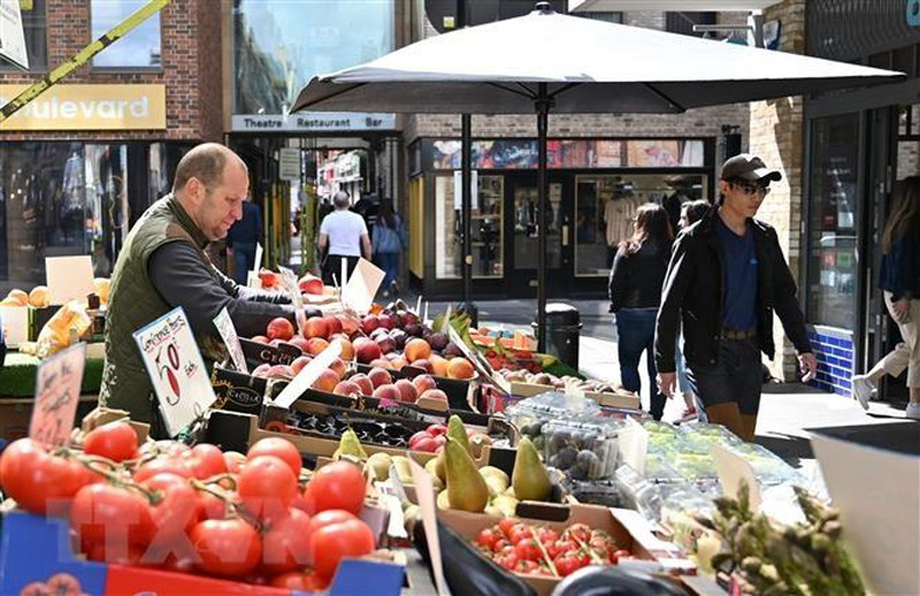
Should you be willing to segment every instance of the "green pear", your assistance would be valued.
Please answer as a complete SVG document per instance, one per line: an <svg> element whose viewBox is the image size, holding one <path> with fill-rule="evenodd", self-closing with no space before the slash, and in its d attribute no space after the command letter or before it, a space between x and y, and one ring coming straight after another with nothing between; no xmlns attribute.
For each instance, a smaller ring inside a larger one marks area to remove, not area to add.
<svg viewBox="0 0 920 596"><path fill-rule="evenodd" d="M448 438L445 448L445 465L447 476L447 491L451 508L477 513L482 512L488 503L489 497L489 490L488 486L476 467L470 455L459 442L452 438Z"/></svg>
<svg viewBox="0 0 920 596"><path fill-rule="evenodd" d="M502 517L515 517L516 513L516 508L519 501L516 498L505 495L501 495L492 500L492 505L500 511Z"/></svg>
<svg viewBox="0 0 920 596"><path fill-rule="evenodd" d="M552 490L552 485L547 471L541 460L535 447L529 438L523 437L518 445L512 477L512 484L516 497L520 500L549 501Z"/></svg>
<svg viewBox="0 0 920 596"><path fill-rule="evenodd" d="M502 487L498 490L498 494L504 492L510 486L510 480L507 474L502 470L493 466L485 466L480 469L480 474L488 481L490 477L496 478L497 484Z"/></svg>
<svg viewBox="0 0 920 596"><path fill-rule="evenodd" d="M437 508L442 509L451 509L448 490L444 489L438 493L436 501Z"/></svg>
<svg viewBox="0 0 920 596"><path fill-rule="evenodd" d="M386 481L389 477L390 467L392 462L392 458L389 454L382 452L371 454L366 463L366 467L372 472L374 479L381 481Z"/></svg>
<svg viewBox="0 0 920 596"><path fill-rule="evenodd" d="M392 456L392 462L396 470L400 481L404 483L412 483L412 475L410 465L407 457L403 456Z"/></svg>
<svg viewBox="0 0 920 596"><path fill-rule="evenodd" d="M431 458L425 465L425 469L431 477L433 485L438 491L444 488L444 482L438 474L437 466L438 462L438 458Z"/></svg>
<svg viewBox="0 0 920 596"><path fill-rule="evenodd" d="M489 489L490 497L494 498L502 494L507 487L501 483L501 479L494 476L483 476L487 485Z"/></svg>
<svg viewBox="0 0 920 596"><path fill-rule="evenodd" d="M435 461L435 464L432 466L434 471L434 476L438 478L442 483L446 483L447 475L446 477L445 460L445 450L443 447L439 453L430 461ZM427 470L427 463L426 468Z"/></svg>
<svg viewBox="0 0 920 596"><path fill-rule="evenodd" d="M448 421L448 427L447 436L456 440L465 450L468 454L472 455L472 452L467 431L460 417L456 415L451 415Z"/></svg>
<svg viewBox="0 0 920 596"><path fill-rule="evenodd" d="M340 439L339 447L333 455L334 460L344 456L348 456L363 461L368 460L368 455L363 448L357 436L353 430L349 428L342 435Z"/></svg>
<svg viewBox="0 0 920 596"><path fill-rule="evenodd" d="M498 507L491 503L483 510L485 514L495 517L504 517L502 511Z"/></svg>

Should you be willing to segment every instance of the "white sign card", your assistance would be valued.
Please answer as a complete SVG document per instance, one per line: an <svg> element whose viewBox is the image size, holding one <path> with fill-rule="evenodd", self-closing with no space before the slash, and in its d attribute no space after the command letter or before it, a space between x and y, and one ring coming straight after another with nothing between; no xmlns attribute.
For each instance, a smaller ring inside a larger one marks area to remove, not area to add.
<svg viewBox="0 0 920 596"><path fill-rule="evenodd" d="M0 306L0 318L2 318L2 325L6 343L8 347L18 347L20 344L28 341L28 308L23 306Z"/></svg>
<svg viewBox="0 0 920 596"><path fill-rule="evenodd" d="M0 56L4 57L22 69L28 71L29 67L28 55L25 43L23 23L21 13L20 0L0 0Z"/></svg>
<svg viewBox="0 0 920 596"><path fill-rule="evenodd" d="M462 170L454 170L454 174L453 179L454 183L453 187L454 191L454 210L462 210ZM471 210L478 210L478 170L471 170Z"/></svg>
<svg viewBox="0 0 920 596"><path fill-rule="evenodd" d="M358 313L363 314L369 312L377 292L385 276L385 272L366 260L361 258L347 283L342 288L342 301L345 306L351 308Z"/></svg>
<svg viewBox="0 0 920 596"><path fill-rule="evenodd" d="M305 337L306 316L303 306L303 301L297 278L293 271L284 267L278 267L281 274L283 287L287 290L291 298L295 313L295 317L299 333Z"/></svg>
<svg viewBox="0 0 920 596"><path fill-rule="evenodd" d="M241 372L248 374L248 368L237 333L226 307L224 307L214 319L214 323L224 342L227 348L235 367Z"/></svg>
<svg viewBox="0 0 920 596"><path fill-rule="evenodd" d="M187 318L182 308L178 307L133 333L133 336L140 349L145 366L154 388L169 435L174 437L206 412L216 400L209 376Z"/></svg>
<svg viewBox="0 0 920 596"><path fill-rule="evenodd" d="M749 491L749 498L751 511L759 511L762 501L760 487L757 481L750 463L740 456L718 445L710 445L709 449L715 465L723 491L728 496L737 497L742 482L747 484Z"/></svg>
<svg viewBox="0 0 920 596"><path fill-rule="evenodd" d="M46 257L45 261L46 271L46 280L50 295L51 305L62 305L71 300L85 301L86 297L95 291L92 261L89 255L78 256Z"/></svg>
<svg viewBox="0 0 920 596"><path fill-rule="evenodd" d="M40 363L37 370L35 397L29 430L29 437L48 446L57 447L66 445L69 441L79 400L86 359L86 344L81 342L64 350Z"/></svg>
<svg viewBox="0 0 920 596"><path fill-rule="evenodd" d="M306 390L310 388L317 379L322 371L328 368L341 353L341 341L333 341L330 345L306 365L281 392L275 399L274 403L285 408L289 408Z"/></svg>
<svg viewBox="0 0 920 596"><path fill-rule="evenodd" d="M294 181L299 181L301 177L301 152L299 148L291 148L288 147L280 149L279 160L279 178L283 180Z"/></svg>
<svg viewBox="0 0 920 596"><path fill-rule="evenodd" d="M920 457L875 448L821 435L813 435L811 443L834 506L839 509L844 541L855 558L870 594L920 594L920 575L916 572L920 555ZM918 423L907 421L906 425Z"/></svg>
<svg viewBox="0 0 920 596"><path fill-rule="evenodd" d="M261 270L263 252L263 248L260 243L256 243L255 257L252 271L249 272L247 278L247 285L253 288L260 289L262 286L261 279L258 275Z"/></svg>

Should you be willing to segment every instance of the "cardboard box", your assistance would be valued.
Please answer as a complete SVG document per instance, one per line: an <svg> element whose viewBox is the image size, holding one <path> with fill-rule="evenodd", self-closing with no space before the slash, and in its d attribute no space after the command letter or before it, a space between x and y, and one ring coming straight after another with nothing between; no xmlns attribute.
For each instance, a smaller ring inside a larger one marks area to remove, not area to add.
<svg viewBox="0 0 920 596"><path fill-rule="evenodd" d="M586 391L578 394L595 401L602 406L615 408L641 410L641 399L636 395L629 392L618 393L604 392L594 392ZM532 383L518 382L511 382L511 395L518 398L524 398L531 397L555 390L553 386Z"/></svg>
<svg viewBox="0 0 920 596"><path fill-rule="evenodd" d="M2 526L2 548L0 552L0 594L25 594L26 587L35 588L45 585L45 593L90 594L104 596L131 594L155 594L159 596L184 596L188 594L208 594L284 596L298 593L281 589L217 579L205 576L107 564L85 561L75 556L70 547L69 528L65 520L49 519L17 511L4 515ZM330 596L370 593L386 596L398 596L402 590L405 566L368 559L345 559L341 564L328 590ZM54 583L54 591L49 587L48 583ZM70 590L59 590L64 585Z"/></svg>
<svg viewBox="0 0 920 596"><path fill-rule="evenodd" d="M12 398L8 399L0 399L0 448L4 442L10 442L28 436L34 399L30 398ZM84 411L93 407L97 401L97 395L81 395L79 400L77 418L79 419L81 410Z"/></svg>
<svg viewBox="0 0 920 596"><path fill-rule="evenodd" d="M695 574L696 569L692 562L683 558L675 545L656 539L647 528L647 523L636 511L581 504L558 505L546 503L522 502L517 508L523 522L535 525L545 525L561 533L566 528L575 523L584 523L593 529L606 530L620 547L631 552L639 561L623 562L624 566L639 567L655 573L673 574L678 570L684 573ZM439 510L437 514L438 520L469 540L474 540L482 530L494 526L502 519L497 517L454 510ZM549 595L561 579L531 574L516 574L542 596Z"/></svg>

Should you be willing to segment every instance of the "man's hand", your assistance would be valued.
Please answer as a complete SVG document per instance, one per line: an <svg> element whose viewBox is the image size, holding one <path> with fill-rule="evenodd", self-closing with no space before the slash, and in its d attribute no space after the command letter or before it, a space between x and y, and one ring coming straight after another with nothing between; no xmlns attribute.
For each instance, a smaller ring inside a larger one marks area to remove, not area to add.
<svg viewBox="0 0 920 596"><path fill-rule="evenodd" d="M910 305L908 297L903 297L898 300L892 302L891 309L893 312L895 321L899 323L904 323L909 312Z"/></svg>
<svg viewBox="0 0 920 596"><path fill-rule="evenodd" d="M669 398L673 397L674 390L676 383L676 372L670 372L666 373L658 373L657 380L658 387L662 394Z"/></svg>
<svg viewBox="0 0 920 596"><path fill-rule="evenodd" d="M798 356L801 372L803 373L802 382L807 383L815 378L817 371L817 361L815 355L809 351Z"/></svg>

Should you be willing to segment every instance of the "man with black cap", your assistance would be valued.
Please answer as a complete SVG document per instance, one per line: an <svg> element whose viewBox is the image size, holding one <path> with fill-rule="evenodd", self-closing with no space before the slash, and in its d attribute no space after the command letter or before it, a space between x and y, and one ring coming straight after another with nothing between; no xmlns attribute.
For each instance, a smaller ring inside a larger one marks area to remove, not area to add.
<svg viewBox="0 0 920 596"><path fill-rule="evenodd" d="M775 351L772 330L774 309L797 352L805 383L814 376L817 366L796 295L796 284L784 259L774 228L753 218L770 190L769 183L783 178L779 171L767 168L759 157L742 153L729 159L722 166L719 184L721 200L704 218L684 231L675 243L665 280L657 321L655 346L659 386L665 395L672 397L675 381L675 338L682 322L689 381L704 407L709 422L723 425L746 441L753 441L763 378L760 352L773 359Z"/></svg>

